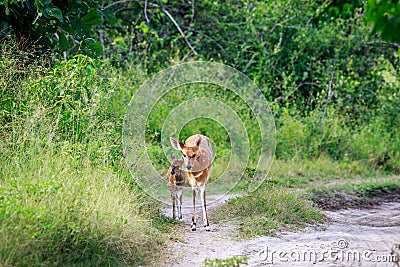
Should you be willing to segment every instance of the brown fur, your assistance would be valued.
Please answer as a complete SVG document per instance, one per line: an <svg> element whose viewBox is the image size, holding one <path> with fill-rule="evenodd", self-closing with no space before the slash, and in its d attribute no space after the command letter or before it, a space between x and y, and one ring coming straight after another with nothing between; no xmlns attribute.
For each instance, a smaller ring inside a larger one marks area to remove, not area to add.
<svg viewBox="0 0 400 267"><path fill-rule="evenodd" d="M203 135L197 134L188 138L184 144L172 138L170 140L173 148L182 151L186 165L186 173L193 192L193 205L192 226L192 230L196 230L195 205L195 200L197 192L200 189L202 203L203 205L203 221L207 231L210 231L209 227L208 216L206 210L206 201L205 192L212 169L212 149L209 138Z"/></svg>
<svg viewBox="0 0 400 267"><path fill-rule="evenodd" d="M186 179L186 174L183 169L184 159L176 159L175 154L171 153L172 164L169 169L167 174L168 186L170 193L171 191L172 205L172 215L175 219L175 214L177 209L178 217L180 219L182 219L182 215L181 211L182 201L183 189L185 185Z"/></svg>

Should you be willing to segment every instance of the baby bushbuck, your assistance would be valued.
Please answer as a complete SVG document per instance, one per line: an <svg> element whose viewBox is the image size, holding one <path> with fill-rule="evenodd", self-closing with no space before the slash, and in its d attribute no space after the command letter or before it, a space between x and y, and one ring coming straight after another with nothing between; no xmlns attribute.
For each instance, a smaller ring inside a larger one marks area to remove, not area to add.
<svg viewBox="0 0 400 267"><path fill-rule="evenodd" d="M176 218L175 214L177 213L178 219L182 219L182 213L181 209L182 205L182 201L183 189L185 185L186 178L186 174L183 169L184 159L177 159L173 151L170 156L172 163L169 169L167 174L168 184L169 191L171 192L172 204L172 215L174 219Z"/></svg>

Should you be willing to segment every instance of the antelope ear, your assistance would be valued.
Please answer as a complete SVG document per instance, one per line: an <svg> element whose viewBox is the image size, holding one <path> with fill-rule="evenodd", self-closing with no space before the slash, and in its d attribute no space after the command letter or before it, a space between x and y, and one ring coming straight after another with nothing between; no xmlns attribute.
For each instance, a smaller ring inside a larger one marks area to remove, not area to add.
<svg viewBox="0 0 400 267"><path fill-rule="evenodd" d="M183 144L179 141L171 137L170 138L170 142L172 146L174 149L182 151L182 150L184 146L184 144Z"/></svg>
<svg viewBox="0 0 400 267"><path fill-rule="evenodd" d="M201 141L201 137L199 136L197 136L195 140L196 147L197 145L198 147Z"/></svg>
<svg viewBox="0 0 400 267"><path fill-rule="evenodd" d="M194 138L194 144L195 142L196 146L199 146L201 141L201 137L198 135L197 135L195 140Z"/></svg>
<svg viewBox="0 0 400 267"><path fill-rule="evenodd" d="M171 152L170 156L171 160L175 160L176 158L176 156L174 152Z"/></svg>

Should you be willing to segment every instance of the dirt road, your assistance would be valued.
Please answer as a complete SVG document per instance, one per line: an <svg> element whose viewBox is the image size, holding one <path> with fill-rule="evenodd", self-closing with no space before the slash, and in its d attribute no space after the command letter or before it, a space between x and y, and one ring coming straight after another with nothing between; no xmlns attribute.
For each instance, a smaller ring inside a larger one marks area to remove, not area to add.
<svg viewBox="0 0 400 267"><path fill-rule="evenodd" d="M183 219L185 223L181 227L182 238L178 241L168 243L166 256L162 259L162 266L202 266L205 259L224 259L232 257L248 257L248 266L368 266L399 266L400 248L400 203L385 203L370 209L349 209L325 213L331 218L330 222L315 229L306 229L295 233L287 232L279 232L280 238L263 236L248 240L238 240L234 239L235 227L234 221L230 225L214 224L210 217L211 232L207 232L199 226L196 232L190 231L191 208L183 208ZM212 201L222 196L208 196L209 208L214 209L230 197L226 196L219 201ZM169 217L171 212L168 207L164 211ZM198 208L199 219L201 223L201 212ZM190 199L184 201L190 204Z"/></svg>

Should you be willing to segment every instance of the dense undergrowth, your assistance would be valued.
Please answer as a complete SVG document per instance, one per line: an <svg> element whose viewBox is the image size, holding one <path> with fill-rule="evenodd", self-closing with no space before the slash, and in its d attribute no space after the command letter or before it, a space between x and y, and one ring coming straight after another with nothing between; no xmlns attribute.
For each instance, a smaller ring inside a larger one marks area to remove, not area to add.
<svg viewBox="0 0 400 267"><path fill-rule="evenodd" d="M32 118L27 119L22 125L13 125L24 133L12 140L23 147L11 149L1 141L1 182L0 229L2 240L0 247L0 260L4 266L65 265L83 266L102 265L129 265L143 262L150 251L155 254L157 246L162 242L162 236L153 220L162 220L143 210L143 202L150 201L140 192L131 188L124 180L127 180L126 173L113 171L107 163L92 163L88 154L80 157L68 149L75 150L67 145L56 144L52 140L54 132L47 132L48 128L43 126L52 122L36 114L32 114ZM91 154L92 149L86 149L85 153ZM38 130L43 134L38 136Z"/></svg>
<svg viewBox="0 0 400 267"><path fill-rule="evenodd" d="M129 76L123 76L116 70L112 70L105 76L100 75L106 67L85 56L78 56L68 62L61 62L49 67L34 58L24 68L20 68L25 58L34 57L34 53L20 54L12 52L1 58L1 84L5 85L2 94L0 157L0 218L1 243L0 248L0 263L6 266L63 266L67 265L82 266L104 265L121 266L143 263L155 258L164 239L163 233L168 232L170 228L158 211L158 205L149 198L135 185L122 157L121 132L124 108L132 93L129 83L135 88L137 79L141 79L138 71Z"/></svg>

